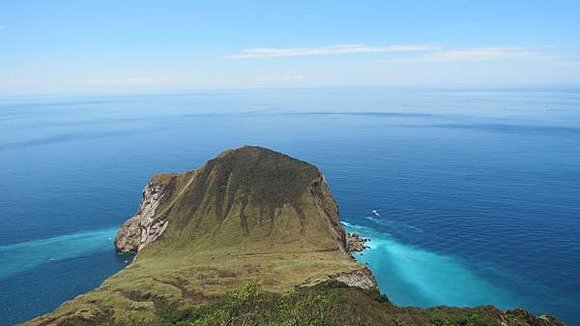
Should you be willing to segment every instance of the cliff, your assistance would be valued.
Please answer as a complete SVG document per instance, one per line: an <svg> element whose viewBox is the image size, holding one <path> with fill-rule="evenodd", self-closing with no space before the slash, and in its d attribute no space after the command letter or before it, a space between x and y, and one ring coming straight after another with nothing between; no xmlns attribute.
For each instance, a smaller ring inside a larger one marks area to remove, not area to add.
<svg viewBox="0 0 580 326"><path fill-rule="evenodd" d="M115 239L116 251L136 253L134 261L123 270L106 280L99 288L65 303L53 312L30 321L31 325L353 325L559 325L556 320L548 316L536 317L522 310L504 312L492 307L465 309L441 307L432 309L398 308L378 293L376 281L369 270L352 258L351 252L364 249L365 240L356 235L347 236L339 221L338 207L323 176L315 166L264 148L248 146L226 151L197 169L179 174L165 174L153 177L144 189L141 203L135 215L123 223Z"/></svg>

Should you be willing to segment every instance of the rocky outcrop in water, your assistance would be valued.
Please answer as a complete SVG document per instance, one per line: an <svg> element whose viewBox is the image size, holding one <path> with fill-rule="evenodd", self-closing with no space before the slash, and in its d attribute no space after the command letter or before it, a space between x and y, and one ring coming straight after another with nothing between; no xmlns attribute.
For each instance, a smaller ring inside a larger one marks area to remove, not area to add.
<svg viewBox="0 0 580 326"><path fill-rule="evenodd" d="M356 252L361 252L367 248L368 248L367 244L365 244L371 240L368 238L361 237L359 233L355 232L351 232L353 233L347 233L348 253L352 254Z"/></svg>

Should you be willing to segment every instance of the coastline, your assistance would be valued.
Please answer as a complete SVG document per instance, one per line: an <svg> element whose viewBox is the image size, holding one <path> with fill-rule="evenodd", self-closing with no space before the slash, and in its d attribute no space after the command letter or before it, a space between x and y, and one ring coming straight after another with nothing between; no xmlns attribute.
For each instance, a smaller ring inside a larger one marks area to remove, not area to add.
<svg viewBox="0 0 580 326"><path fill-rule="evenodd" d="M347 239L347 245L349 254L354 258L353 254L362 252L366 249L371 248L366 243L371 241L370 237L365 237L361 236L361 234L357 232L350 232L346 231Z"/></svg>

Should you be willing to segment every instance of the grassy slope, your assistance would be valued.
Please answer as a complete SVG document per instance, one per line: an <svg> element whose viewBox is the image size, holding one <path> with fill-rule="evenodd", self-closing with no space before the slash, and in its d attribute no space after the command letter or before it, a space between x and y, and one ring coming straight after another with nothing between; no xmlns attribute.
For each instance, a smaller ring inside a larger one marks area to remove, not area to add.
<svg viewBox="0 0 580 326"><path fill-rule="evenodd" d="M337 215L335 202L326 187L321 187L321 175L314 166L268 150L250 147L225 152L196 171L182 174L168 174L155 177L153 181L167 186L171 194L160 206L156 214L170 220L167 231L157 240L140 251L132 264L107 280L97 289L65 303L55 311L32 321L31 325L91 325L95 324L118 325L221 325L229 320L236 325L348 325L498 325L501 312L491 306L473 309L439 308L426 310L414 308L397 308L376 293L338 285L327 280L334 274L356 271L364 268L339 250L341 233L328 226L338 222L325 219L329 215ZM530 325L525 320L515 319L511 322L504 315L505 322L511 325ZM245 284L256 285L249 288Z"/></svg>
<svg viewBox="0 0 580 326"><path fill-rule="evenodd" d="M170 222L167 230L158 240L141 250L132 264L107 280L97 289L64 304L52 313L33 320L31 324L55 324L69 320L127 324L161 324L159 315L167 306L194 307L211 302L248 282L258 283L267 291L279 293L287 292L298 285L313 285L335 274L360 270L365 268L338 250L337 242L329 232L327 221L321 215L320 203L312 193L312 184L321 183L321 175L314 166L265 149L243 148L239 150L225 152L196 171L178 175L170 174L154 177L154 182L169 184L171 195L159 208L156 215L167 217ZM322 187L323 197L334 202L328 190Z"/></svg>

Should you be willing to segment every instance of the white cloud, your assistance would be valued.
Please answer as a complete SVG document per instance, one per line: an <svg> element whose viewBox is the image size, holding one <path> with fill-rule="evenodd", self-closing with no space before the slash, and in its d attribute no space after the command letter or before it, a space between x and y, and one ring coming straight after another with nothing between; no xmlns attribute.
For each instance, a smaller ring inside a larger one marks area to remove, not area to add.
<svg viewBox="0 0 580 326"><path fill-rule="evenodd" d="M379 53L400 52L417 52L433 50L437 48L430 45L420 44L399 45L377 46L369 46L362 44L349 44L345 45L340 45L320 47L296 48L261 48L245 49L236 54L229 56L231 58L243 59L256 58L290 57L301 56L328 55L349 54Z"/></svg>
<svg viewBox="0 0 580 326"><path fill-rule="evenodd" d="M568 60L563 60L558 63L562 66L573 67L580 67L580 60L577 59L579 58L572 58Z"/></svg>
<svg viewBox="0 0 580 326"><path fill-rule="evenodd" d="M488 61L508 59L512 58L525 59L532 59L551 58L555 57L541 50L548 48L505 47L477 47L473 48L442 50L433 51L417 56L379 60L385 62L390 62L394 61L403 62L446 62L469 61Z"/></svg>
<svg viewBox="0 0 580 326"><path fill-rule="evenodd" d="M134 78L127 78L105 79L91 79L84 81L86 84L95 85L147 85L162 84L167 83L172 81L172 79L166 78L147 78L138 77Z"/></svg>
<svg viewBox="0 0 580 326"><path fill-rule="evenodd" d="M274 77L258 77L257 76L256 81L261 82L289 82L302 81L306 79L304 75L282 75L284 76Z"/></svg>
<svg viewBox="0 0 580 326"><path fill-rule="evenodd" d="M0 81L0 85L5 86L34 86L40 84L38 81L31 81L11 80L3 80L5 81Z"/></svg>

